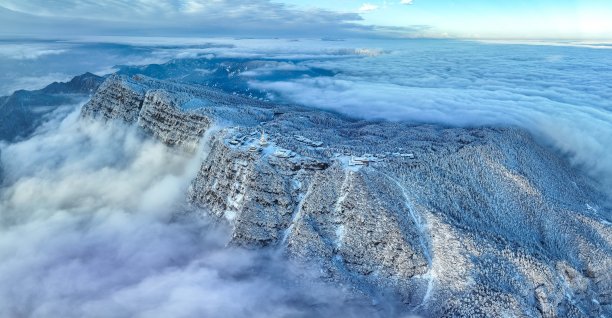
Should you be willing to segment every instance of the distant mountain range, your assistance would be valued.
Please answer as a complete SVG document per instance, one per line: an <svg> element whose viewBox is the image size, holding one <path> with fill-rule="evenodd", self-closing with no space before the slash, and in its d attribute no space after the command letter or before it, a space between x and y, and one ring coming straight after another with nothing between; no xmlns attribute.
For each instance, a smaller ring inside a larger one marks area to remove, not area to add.
<svg viewBox="0 0 612 318"><path fill-rule="evenodd" d="M47 114L51 113L59 107L83 102L96 91L99 85L103 82L104 78L90 73L86 73L75 77L68 82L55 82L42 89L33 91L21 90L15 91L12 95L0 97L0 140L13 141L21 137L26 137L37 127Z"/></svg>

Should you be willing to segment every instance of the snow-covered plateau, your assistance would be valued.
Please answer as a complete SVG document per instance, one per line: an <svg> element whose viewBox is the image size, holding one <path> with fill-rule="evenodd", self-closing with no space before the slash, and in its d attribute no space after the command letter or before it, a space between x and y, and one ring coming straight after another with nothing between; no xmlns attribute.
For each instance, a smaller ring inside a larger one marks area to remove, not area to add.
<svg viewBox="0 0 612 318"><path fill-rule="evenodd" d="M389 298L397 298L404 312L435 317L469 316L474 317L595 317L608 315L612 307L612 234L605 196L597 182L581 173L557 152L537 142L526 130L510 127L453 128L440 126L354 119L335 113L304 107L268 102L201 86L137 76L117 75L109 76L81 111L81 121L131 124L176 151L201 155L198 172L184 195L193 213L210 216L232 228L228 245L259 249L272 249L287 258L320 266L319 279L343 286L349 292L371 300L374 307Z"/></svg>

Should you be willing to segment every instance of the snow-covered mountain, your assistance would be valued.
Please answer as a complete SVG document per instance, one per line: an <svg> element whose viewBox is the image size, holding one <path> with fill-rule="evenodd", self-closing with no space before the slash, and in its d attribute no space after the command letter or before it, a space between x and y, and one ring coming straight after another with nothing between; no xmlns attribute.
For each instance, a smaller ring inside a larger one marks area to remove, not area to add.
<svg viewBox="0 0 612 318"><path fill-rule="evenodd" d="M335 113L298 106L270 103L195 84L131 74L109 76L81 111L82 121L122 122L139 127L144 132L178 151L205 153L200 168L185 197L197 212L232 226L231 244L248 247L274 249L292 259L320 265L320 278L348 288L353 293L370 298L375 304L395 296L403 305L403 311L434 317L474 316L479 317L521 316L536 317L591 317L604 315L612 311L612 232L606 198L597 182L577 170L555 151L538 143L528 132L514 127L455 128L354 119Z"/></svg>

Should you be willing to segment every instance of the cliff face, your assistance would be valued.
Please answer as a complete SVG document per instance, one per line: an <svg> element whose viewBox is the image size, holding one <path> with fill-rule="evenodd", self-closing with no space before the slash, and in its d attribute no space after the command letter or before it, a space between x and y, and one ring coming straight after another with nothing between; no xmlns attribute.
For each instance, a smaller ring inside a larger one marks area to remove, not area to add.
<svg viewBox="0 0 612 318"><path fill-rule="evenodd" d="M612 230L609 212L603 206L604 198L589 179L582 176L554 153L538 144L526 132L511 128L451 129L425 125L417 126L398 123L359 121L321 111L265 103L200 87L136 77L113 76L106 81L82 111L82 117L131 122L166 144L193 152L205 133L208 153L187 195L189 201L203 212L230 223L233 228L232 244L275 247L291 258L320 264L323 278L339 282L374 299L397 297L404 303L406 310L430 316L477 316L584 317L601 315L612 311Z"/></svg>
<svg viewBox="0 0 612 318"><path fill-rule="evenodd" d="M137 82L131 82L121 77L113 77L105 83L91 100L83 107L82 116L104 120L118 120L130 124L135 124L153 136L169 146L176 146L192 152L197 148L199 141L211 123L208 117L192 112L185 112L180 109L180 100L163 90L155 89L149 89Z"/></svg>
<svg viewBox="0 0 612 318"><path fill-rule="evenodd" d="M81 113L83 117L87 117L104 120L120 120L129 123L136 123L145 97L146 88L117 77L111 77L102 84L99 89L93 97L83 108Z"/></svg>

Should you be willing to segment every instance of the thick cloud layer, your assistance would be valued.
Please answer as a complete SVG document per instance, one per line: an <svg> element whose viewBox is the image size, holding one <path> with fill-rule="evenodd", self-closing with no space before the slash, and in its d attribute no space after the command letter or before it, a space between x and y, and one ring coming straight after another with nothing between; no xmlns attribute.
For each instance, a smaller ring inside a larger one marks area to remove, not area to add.
<svg viewBox="0 0 612 318"><path fill-rule="evenodd" d="M345 293L318 281L306 269L293 266L285 261L274 251L250 251L227 247L228 233L222 226L207 223L207 219L185 213L184 196L189 183L199 167L201 155L189 157L169 151L166 147L141 136L132 128L79 121L77 112L72 112L64 120L65 112L43 127L31 139L0 147L6 177L0 194L0 317L280 317L329 316L340 313L344 316L377 316L374 310L351 301Z"/></svg>
<svg viewBox="0 0 612 318"><path fill-rule="evenodd" d="M424 40L359 43L388 53L359 59L353 58L305 62L298 64L333 70L337 75L330 77L302 78L286 81L251 80L251 87L267 91L272 98L340 112L356 117L434 123L457 126L511 125L524 127L555 146L603 184L601 188L606 191L612 188L612 124L612 69L609 63L609 50L561 46L501 45L448 41L429 41Z"/></svg>
<svg viewBox="0 0 612 318"><path fill-rule="evenodd" d="M226 247L228 231L188 212L184 202L184 193L202 158L179 155L125 127L79 122L77 113L60 109L54 118L27 141L0 145L5 180L0 191L0 288L0 317L180 317L369 316L393 316L393 307L371 308L349 297L345 292L318 281L311 272L283 261L276 251L249 251ZM269 41L223 40L224 47L196 48L166 47L147 57L166 57L165 53L206 54L260 58L278 56L287 60L264 63L239 75L253 87L267 91L270 98L332 110L359 117L438 123L457 126L514 125L525 127L563 151L576 164L602 182L602 190L612 189L612 74L607 51L586 48L494 45L444 41L364 42ZM286 78L269 74L303 70L315 67L328 69L333 76ZM25 61L62 56L66 52L19 59Z"/></svg>
<svg viewBox="0 0 612 318"><path fill-rule="evenodd" d="M55 37L59 34L66 35L107 35L111 34L130 35L147 35L151 36L164 35L198 36L215 35L254 36L341 36L369 33L374 29L355 23L361 20L360 15L353 13L340 13L317 9L301 10L268 0L220 0L212 1L196 0L184 1L162 0L155 1L139 0L92 1L84 0L71 0L56 2L33 0L16 1L7 0L0 3L0 17L4 22L4 28L0 32L8 35L21 34L31 34Z"/></svg>

